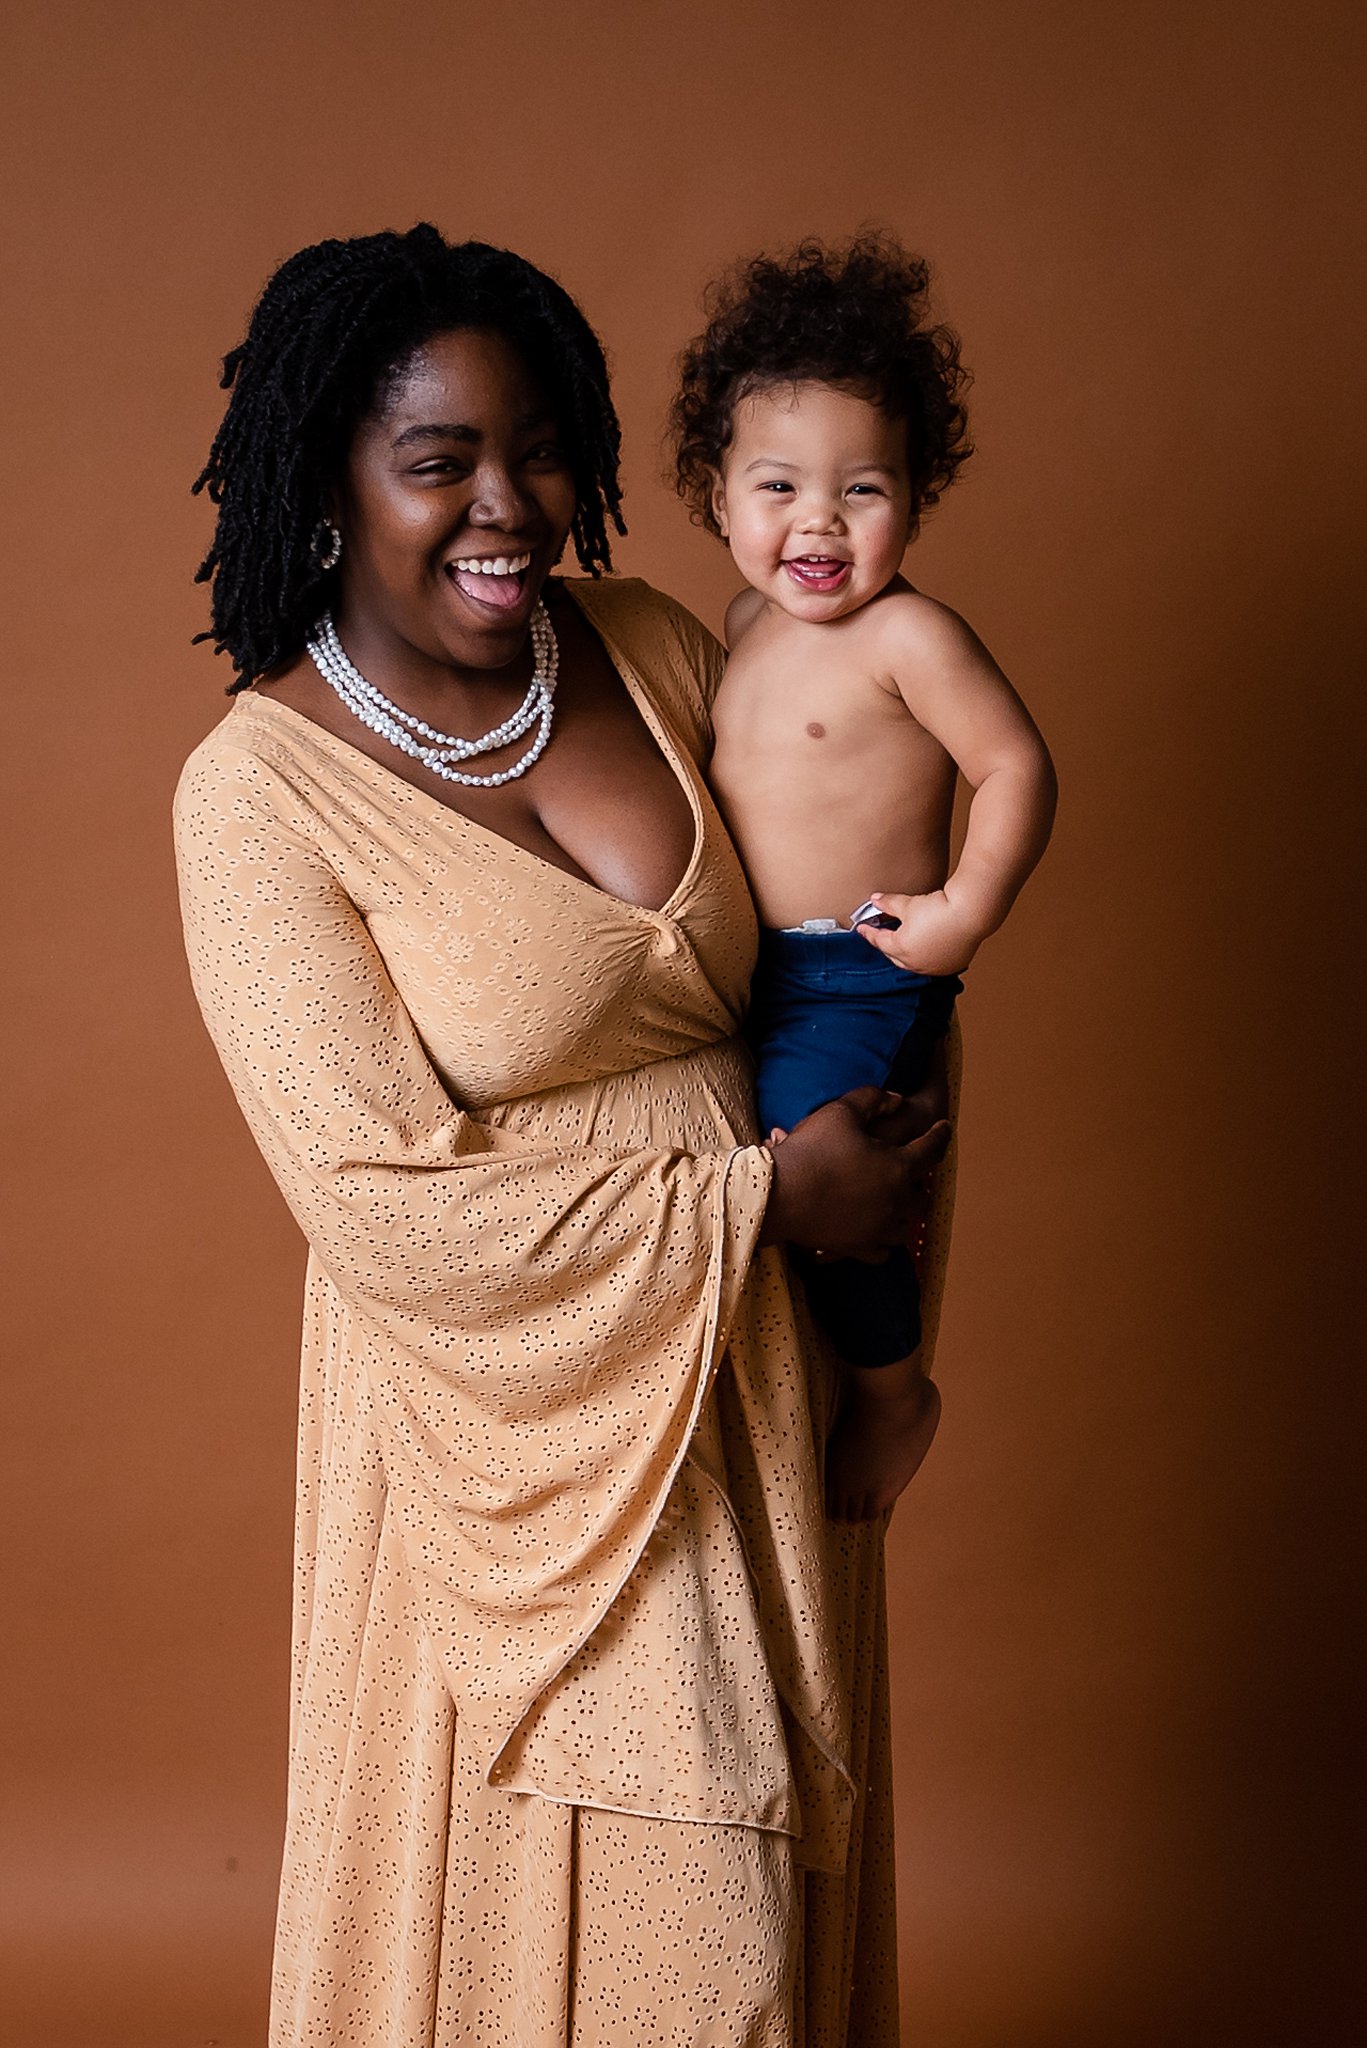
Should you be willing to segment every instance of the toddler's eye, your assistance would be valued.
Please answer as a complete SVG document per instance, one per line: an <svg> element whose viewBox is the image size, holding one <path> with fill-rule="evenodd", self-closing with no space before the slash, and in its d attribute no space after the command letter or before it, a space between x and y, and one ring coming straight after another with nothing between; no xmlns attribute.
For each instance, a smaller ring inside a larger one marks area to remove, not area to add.
<svg viewBox="0 0 1367 2048"><path fill-rule="evenodd" d="M869 484L857 484L850 487L850 495L857 495L864 494L877 496L882 494L879 487Z"/></svg>
<svg viewBox="0 0 1367 2048"><path fill-rule="evenodd" d="M758 486L761 491L776 494L788 493L792 488L791 484L786 480L775 479L764 482Z"/></svg>

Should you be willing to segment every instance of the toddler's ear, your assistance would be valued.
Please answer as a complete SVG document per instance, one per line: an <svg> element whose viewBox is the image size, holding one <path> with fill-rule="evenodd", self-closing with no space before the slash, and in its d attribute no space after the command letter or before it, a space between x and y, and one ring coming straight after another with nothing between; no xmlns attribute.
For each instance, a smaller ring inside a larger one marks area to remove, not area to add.
<svg viewBox="0 0 1367 2048"><path fill-rule="evenodd" d="M725 488L720 472L714 472L710 496L710 503L712 514L722 538L728 538L728 528L725 503Z"/></svg>

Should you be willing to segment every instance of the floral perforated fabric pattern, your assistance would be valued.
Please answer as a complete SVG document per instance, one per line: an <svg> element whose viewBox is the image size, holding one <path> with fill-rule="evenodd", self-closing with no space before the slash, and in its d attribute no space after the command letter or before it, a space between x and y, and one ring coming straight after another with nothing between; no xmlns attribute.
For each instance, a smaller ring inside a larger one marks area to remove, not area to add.
<svg viewBox="0 0 1367 2048"><path fill-rule="evenodd" d="M834 1530L821 1515L820 1457L832 1386L776 1252L756 1249L772 1168L755 1140L748 1065L737 1036L754 951L754 919L739 866L698 773L721 650L687 613L639 583L570 584L691 799L696 846L678 890L659 913L623 903L472 823L282 705L245 694L188 763L177 798L177 840L189 962L204 1015L251 1128L310 1245L302 1369L289 1815L278 1934L271 2048L640 2041L880 2046L897 2038L878 1530ZM610 1966L614 1924L662 2001L654 2033ZM751 1963L738 1976L716 1917L668 1905L672 1895L732 1899ZM938 1223L926 1291L933 1304L945 1226Z"/></svg>

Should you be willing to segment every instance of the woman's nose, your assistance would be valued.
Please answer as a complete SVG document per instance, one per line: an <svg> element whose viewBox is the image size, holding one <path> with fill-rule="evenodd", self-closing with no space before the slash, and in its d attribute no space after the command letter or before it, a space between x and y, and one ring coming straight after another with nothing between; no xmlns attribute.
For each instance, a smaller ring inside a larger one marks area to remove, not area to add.
<svg viewBox="0 0 1367 2048"><path fill-rule="evenodd" d="M480 466L474 480L475 488L469 504L467 516L474 524L513 531L527 520L531 502L508 469L501 464L489 463Z"/></svg>

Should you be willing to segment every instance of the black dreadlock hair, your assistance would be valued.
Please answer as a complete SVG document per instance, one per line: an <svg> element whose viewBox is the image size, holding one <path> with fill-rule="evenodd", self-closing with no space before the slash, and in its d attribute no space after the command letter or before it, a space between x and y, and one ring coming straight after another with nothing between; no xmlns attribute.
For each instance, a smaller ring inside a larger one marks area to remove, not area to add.
<svg viewBox="0 0 1367 2048"><path fill-rule="evenodd" d="M212 583L212 630L196 637L231 655L239 689L298 652L331 601L332 578L319 562L318 539L326 498L358 424L412 354L439 333L460 327L496 330L517 349L542 385L563 433L578 502L571 533L579 563L590 576L612 568L607 523L624 535L618 469L620 434L601 345L572 298L552 279L513 253L474 240L453 246L425 222L407 231L323 241L291 255L269 279L253 312L245 341L224 358L221 385L233 394L194 493L205 490L219 509L215 535L195 581Z"/></svg>
<svg viewBox="0 0 1367 2048"><path fill-rule="evenodd" d="M905 422L914 516L933 506L972 452L962 398L969 379L959 360L959 339L949 328L928 322L929 266L888 236L868 229L834 249L808 239L780 258L758 255L725 274L706 294L707 328L685 351L680 362L680 385L671 410L677 491L706 530L719 533L711 503L714 479L732 435L735 407L743 398L775 385L808 381L845 385Z"/></svg>

